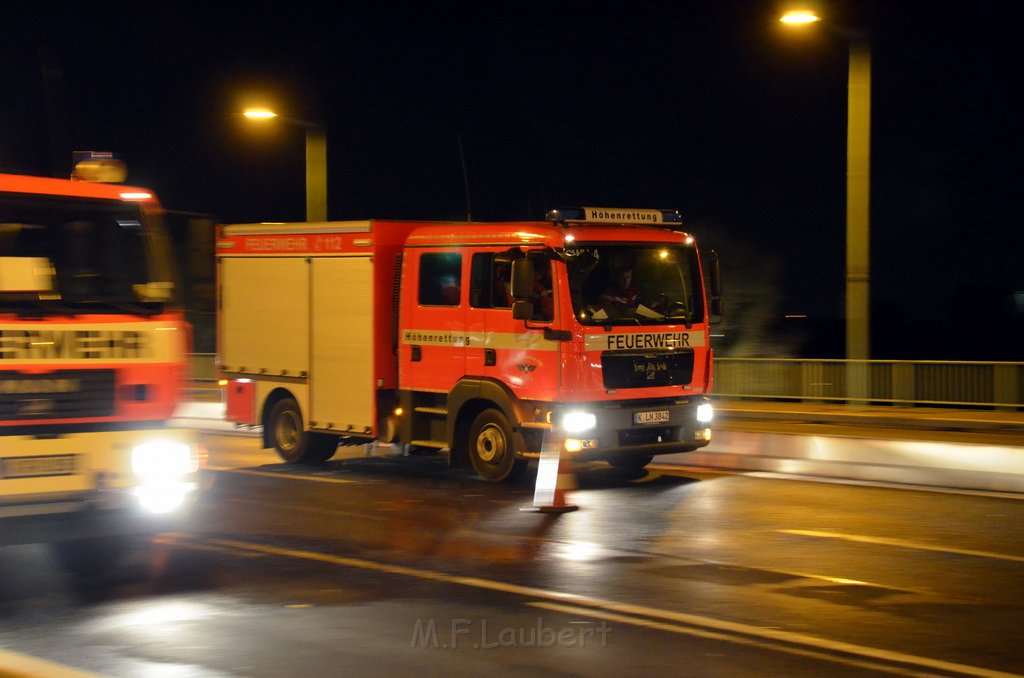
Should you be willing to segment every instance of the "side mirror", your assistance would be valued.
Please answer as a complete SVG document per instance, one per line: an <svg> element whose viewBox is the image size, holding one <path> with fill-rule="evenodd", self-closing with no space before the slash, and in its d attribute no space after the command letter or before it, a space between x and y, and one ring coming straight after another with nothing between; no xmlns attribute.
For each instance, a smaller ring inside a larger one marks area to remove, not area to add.
<svg viewBox="0 0 1024 678"><path fill-rule="evenodd" d="M719 322L724 314L724 306L722 296L722 283L720 265L720 260L716 251L710 251L710 283L709 306L709 318L710 322Z"/></svg>
<svg viewBox="0 0 1024 678"><path fill-rule="evenodd" d="M715 297L710 300L710 314L712 317L711 322L716 323L720 321L724 315L724 307L723 300L719 297Z"/></svg>
<svg viewBox="0 0 1024 678"><path fill-rule="evenodd" d="M511 289L513 297L517 300L521 300L530 298L533 288L533 265L529 258L525 257L512 261Z"/></svg>
<svg viewBox="0 0 1024 678"><path fill-rule="evenodd" d="M523 300L514 300L512 306L512 317L517 320L521 320L528 321L532 319L533 313L533 306L532 302Z"/></svg>

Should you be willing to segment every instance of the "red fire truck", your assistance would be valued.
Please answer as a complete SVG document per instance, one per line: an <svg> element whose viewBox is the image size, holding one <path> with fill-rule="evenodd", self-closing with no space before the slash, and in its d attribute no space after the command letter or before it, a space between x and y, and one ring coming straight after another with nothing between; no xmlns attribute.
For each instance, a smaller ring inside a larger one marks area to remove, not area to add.
<svg viewBox="0 0 1024 678"><path fill-rule="evenodd" d="M191 433L166 427L184 391L190 338L174 284L171 254L161 220L162 209L150 191L117 184L0 174L0 545L51 542L64 565L79 572L98 571L112 565L137 538L178 524L197 495L200 455Z"/></svg>
<svg viewBox="0 0 1024 678"><path fill-rule="evenodd" d="M388 443L404 453L441 451L453 466L469 464L487 481L515 478L541 450L546 435L554 434L577 459L602 459L622 468L642 468L657 454L685 452L708 444L711 437L712 354L708 321L719 309L717 260L709 260L710 305L697 246L676 211L578 208L552 211L541 222L457 223L386 221L222 225L217 244L219 305L218 334L219 368L228 381L227 417L240 425L263 426L263 447L272 447L288 462L320 462L333 456L339 444Z"/></svg>

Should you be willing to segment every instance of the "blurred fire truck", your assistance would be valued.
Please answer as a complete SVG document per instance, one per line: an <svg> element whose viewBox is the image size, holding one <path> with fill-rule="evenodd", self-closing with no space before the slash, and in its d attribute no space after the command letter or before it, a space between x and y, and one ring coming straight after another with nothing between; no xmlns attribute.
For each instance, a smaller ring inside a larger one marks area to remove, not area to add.
<svg viewBox="0 0 1024 678"><path fill-rule="evenodd" d="M219 311L218 328L219 369L227 382L227 417L240 425L263 426L263 447L272 447L288 462L317 463L332 457L339 444L390 443L403 453L441 452L452 465L470 465L489 482L514 478L541 449L546 435L555 434L574 459L603 459L618 467L641 468L657 454L684 452L707 445L711 438L713 365L708 325L721 308L717 257L708 258L709 298L697 244L672 210L578 208L550 211L545 222L449 223L380 220L316 223L223 225L217 241Z"/></svg>
<svg viewBox="0 0 1024 678"><path fill-rule="evenodd" d="M92 574L112 566L145 536L179 525L195 500L199 484L200 452L190 432L167 427L184 391L191 337L178 298L161 206L149 190L88 180L99 172L110 178L112 162L93 160L78 168L72 180L0 174L0 545L49 542L65 568Z"/></svg>

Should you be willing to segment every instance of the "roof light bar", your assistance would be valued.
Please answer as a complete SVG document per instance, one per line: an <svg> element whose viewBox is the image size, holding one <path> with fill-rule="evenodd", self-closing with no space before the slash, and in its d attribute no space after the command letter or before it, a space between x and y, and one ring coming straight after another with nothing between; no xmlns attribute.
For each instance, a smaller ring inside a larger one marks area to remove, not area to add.
<svg viewBox="0 0 1024 678"><path fill-rule="evenodd" d="M682 224L682 217L677 210L589 207L572 207L551 210L546 213L546 220L558 223L604 223L658 225Z"/></svg>

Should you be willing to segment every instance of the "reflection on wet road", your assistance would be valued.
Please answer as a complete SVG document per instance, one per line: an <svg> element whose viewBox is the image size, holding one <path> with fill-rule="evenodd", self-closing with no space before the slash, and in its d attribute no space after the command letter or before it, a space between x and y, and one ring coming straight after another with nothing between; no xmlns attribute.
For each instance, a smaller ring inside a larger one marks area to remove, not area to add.
<svg viewBox="0 0 1024 678"><path fill-rule="evenodd" d="M672 671L698 675L863 675L923 673L987 675L1024 672L1024 656L1016 640L1024 596L1019 586L1024 558L1024 503L1013 497L945 493L772 478L664 466L630 475L596 464L580 469L574 514L546 515L520 511L532 501L531 476L514 485L489 485L428 458L365 458L353 452L316 470L282 466L249 438L210 436L211 458L220 470L197 523L188 533L162 535L121 579L75 583L53 569L38 546L0 549L0 647L110 676L271 676L353 674L605 675Z"/></svg>

